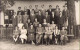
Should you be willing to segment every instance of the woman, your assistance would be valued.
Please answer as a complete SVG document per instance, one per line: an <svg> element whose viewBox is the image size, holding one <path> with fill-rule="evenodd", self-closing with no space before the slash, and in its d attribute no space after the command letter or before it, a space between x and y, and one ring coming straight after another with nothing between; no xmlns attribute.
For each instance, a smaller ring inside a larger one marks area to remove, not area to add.
<svg viewBox="0 0 80 50"><path fill-rule="evenodd" d="M16 43L18 39L19 35L19 31L17 26L16 26L14 31L13 29L13 39L15 42Z"/></svg>
<svg viewBox="0 0 80 50"><path fill-rule="evenodd" d="M35 23L34 21L33 25L35 29L38 27L39 23L37 20L37 18L35 18Z"/></svg>
<svg viewBox="0 0 80 50"><path fill-rule="evenodd" d="M61 43L63 46L63 42L65 44L68 39L67 36L67 30L66 32L65 27L62 27L62 29L60 33L61 37L60 40L61 38Z"/></svg>
<svg viewBox="0 0 80 50"><path fill-rule="evenodd" d="M29 42L32 42L30 43L35 44L33 41L34 41L35 31L34 27L33 26L32 24L29 29L28 27L28 38Z"/></svg>
<svg viewBox="0 0 80 50"><path fill-rule="evenodd" d="M27 34L26 36L27 32L27 29L26 29L23 27L22 26L20 38L23 45L24 41L25 39L27 42Z"/></svg>
<svg viewBox="0 0 80 50"><path fill-rule="evenodd" d="M43 22L42 26L43 24L43 28L44 27L48 26L47 25L46 19L44 19Z"/></svg>
<svg viewBox="0 0 80 50"><path fill-rule="evenodd" d="M21 30L23 25L24 25L20 20L20 23L18 23L19 30Z"/></svg>

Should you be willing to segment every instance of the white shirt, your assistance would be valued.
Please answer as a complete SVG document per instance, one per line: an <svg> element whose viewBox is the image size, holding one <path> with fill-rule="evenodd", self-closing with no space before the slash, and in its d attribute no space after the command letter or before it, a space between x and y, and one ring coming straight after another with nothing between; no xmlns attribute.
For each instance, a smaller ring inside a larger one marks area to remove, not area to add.
<svg viewBox="0 0 80 50"><path fill-rule="evenodd" d="M23 23L18 23L18 26L21 31L23 24Z"/></svg>

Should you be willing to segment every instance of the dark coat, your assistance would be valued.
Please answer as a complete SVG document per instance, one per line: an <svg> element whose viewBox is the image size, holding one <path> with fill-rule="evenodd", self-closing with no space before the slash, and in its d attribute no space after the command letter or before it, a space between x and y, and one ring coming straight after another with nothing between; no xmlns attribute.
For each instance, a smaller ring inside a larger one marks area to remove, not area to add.
<svg viewBox="0 0 80 50"><path fill-rule="evenodd" d="M54 19L55 24L58 24L59 22L60 11L55 10L54 13L54 18L55 20Z"/></svg>
<svg viewBox="0 0 80 50"><path fill-rule="evenodd" d="M18 15L20 11L22 16L24 14L25 13L21 10L18 10L17 12L17 16Z"/></svg>
<svg viewBox="0 0 80 50"><path fill-rule="evenodd" d="M28 39L29 41L33 41L35 36L35 29L33 28L34 29L28 28Z"/></svg>
<svg viewBox="0 0 80 50"><path fill-rule="evenodd" d="M38 21L41 25L43 23L43 19L42 15L38 15L37 18Z"/></svg>
<svg viewBox="0 0 80 50"><path fill-rule="evenodd" d="M31 13L30 17L31 23L34 23L36 16L35 18L35 13L33 16Z"/></svg>
<svg viewBox="0 0 80 50"><path fill-rule="evenodd" d="M23 23L25 24L27 21L29 17L28 15L23 15Z"/></svg>
<svg viewBox="0 0 80 50"><path fill-rule="evenodd" d="M47 20L45 21L48 23L50 23L50 16L48 16L50 15L46 16L43 18Z"/></svg>
<svg viewBox="0 0 80 50"><path fill-rule="evenodd" d="M67 21L68 14L68 10L65 11L64 9L62 12L62 15L64 23Z"/></svg>
<svg viewBox="0 0 80 50"><path fill-rule="evenodd" d="M13 27L17 26L17 17L16 15L14 19L14 15L12 18L12 21Z"/></svg>

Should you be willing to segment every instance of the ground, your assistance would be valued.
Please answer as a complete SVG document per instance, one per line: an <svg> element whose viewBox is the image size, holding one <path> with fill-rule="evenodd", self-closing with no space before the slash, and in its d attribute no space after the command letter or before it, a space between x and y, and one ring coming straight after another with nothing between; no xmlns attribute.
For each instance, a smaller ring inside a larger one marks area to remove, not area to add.
<svg viewBox="0 0 80 50"><path fill-rule="evenodd" d="M60 46L62 45L46 45L48 46L44 45L39 45L39 46L27 44L14 44L14 42L9 40L0 40L0 50L79 50L79 40L77 39L75 40L70 41L72 42L65 44L67 45Z"/></svg>

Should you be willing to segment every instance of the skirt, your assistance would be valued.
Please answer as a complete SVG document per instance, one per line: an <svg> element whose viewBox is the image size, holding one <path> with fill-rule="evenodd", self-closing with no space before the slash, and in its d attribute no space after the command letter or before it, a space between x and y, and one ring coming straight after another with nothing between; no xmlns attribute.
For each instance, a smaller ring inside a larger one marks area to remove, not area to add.
<svg viewBox="0 0 80 50"><path fill-rule="evenodd" d="M29 41L33 41L34 39L34 34L28 34L28 39Z"/></svg>
<svg viewBox="0 0 80 50"><path fill-rule="evenodd" d="M25 34L21 34L20 37L20 38L25 39L27 39L27 36Z"/></svg>

